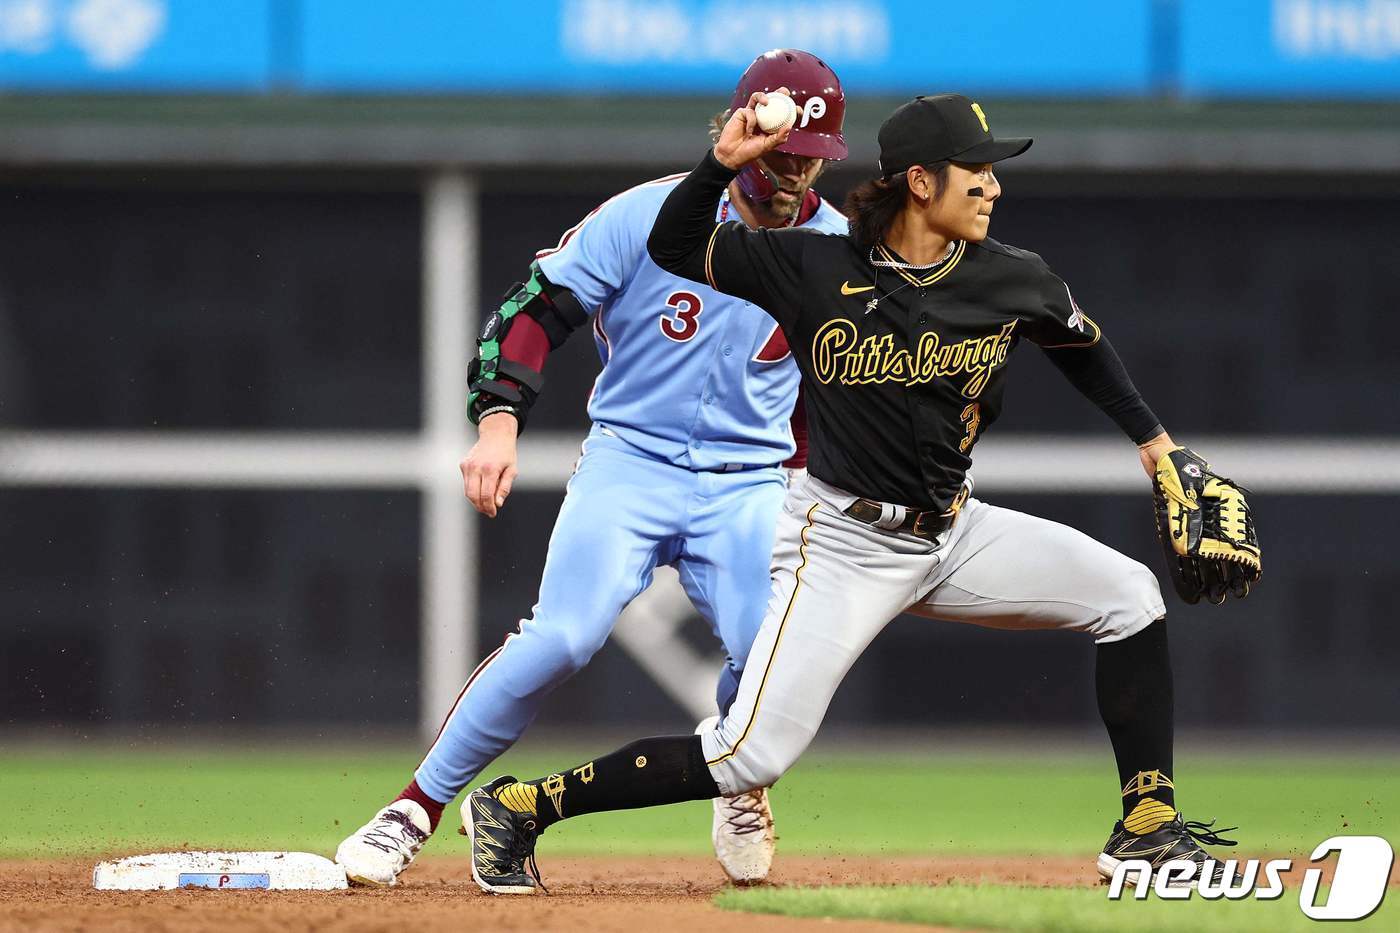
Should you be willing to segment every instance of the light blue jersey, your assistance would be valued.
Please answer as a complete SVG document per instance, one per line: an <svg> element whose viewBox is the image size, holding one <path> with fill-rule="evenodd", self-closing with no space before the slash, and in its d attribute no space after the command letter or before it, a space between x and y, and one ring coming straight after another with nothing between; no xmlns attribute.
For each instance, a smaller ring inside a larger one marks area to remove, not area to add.
<svg viewBox="0 0 1400 933"><path fill-rule="evenodd" d="M537 604L505 643L482 662L468 681L414 777L422 791L447 803L524 732L553 688L587 664L607 640L621 611L651 583L656 566L674 566L691 601L728 654L715 692L718 710L727 711L767 603L773 534L786 486L779 464L793 453L790 419L800 377L774 320L757 307L663 272L649 258L645 244L662 202L683 175L638 185L605 203L537 257L549 281L569 289L594 316L594 333L604 365L588 405L594 423L552 532ZM824 231L844 231L847 222L824 201L807 222ZM729 203L720 203L716 219L733 219Z"/></svg>
<svg viewBox="0 0 1400 933"><path fill-rule="evenodd" d="M639 185L607 201L562 237L558 246L536 255L548 280L569 289L594 317L594 335L604 367L596 382L588 410L591 418L633 445L677 465L699 470L778 464L795 451L789 421L800 378L778 324L759 307L663 271L649 257L645 244L663 200L685 175L675 175ZM804 225L825 232L846 233L847 218L823 200ZM727 199L717 207L716 219L739 219Z"/></svg>

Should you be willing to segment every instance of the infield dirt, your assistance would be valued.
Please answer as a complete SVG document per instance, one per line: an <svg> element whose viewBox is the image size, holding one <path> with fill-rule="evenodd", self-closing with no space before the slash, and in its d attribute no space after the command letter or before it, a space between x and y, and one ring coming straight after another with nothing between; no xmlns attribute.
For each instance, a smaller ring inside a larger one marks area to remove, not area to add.
<svg viewBox="0 0 1400 933"><path fill-rule="evenodd" d="M0 933L52 931L332 931L350 933L375 930L450 931L501 930L541 931L664 930L668 933L730 929L771 931L911 929L907 925L849 921L807 920L720 911L710 901L725 885L713 860L705 857L625 858L547 858L543 869L550 894L532 897L494 897L481 893L469 879L469 864L464 858L429 858L416 865L398 888L318 892L204 891L130 892L93 891L91 884L92 860L0 862ZM826 858L781 856L770 881L778 885L931 884L980 881L1053 886L1096 885L1091 859L1058 857L1032 858Z"/></svg>

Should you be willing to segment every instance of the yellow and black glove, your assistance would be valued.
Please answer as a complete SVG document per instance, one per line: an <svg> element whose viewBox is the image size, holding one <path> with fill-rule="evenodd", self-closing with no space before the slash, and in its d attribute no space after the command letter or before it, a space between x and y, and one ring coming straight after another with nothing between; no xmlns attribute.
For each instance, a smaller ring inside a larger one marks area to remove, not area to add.
<svg viewBox="0 0 1400 933"><path fill-rule="evenodd" d="M1203 595L1213 604L1223 603L1228 594L1242 599L1261 576L1261 552L1244 488L1210 471L1208 462L1183 446L1160 456L1155 467L1154 500L1158 533L1177 592L1185 602L1196 604Z"/></svg>

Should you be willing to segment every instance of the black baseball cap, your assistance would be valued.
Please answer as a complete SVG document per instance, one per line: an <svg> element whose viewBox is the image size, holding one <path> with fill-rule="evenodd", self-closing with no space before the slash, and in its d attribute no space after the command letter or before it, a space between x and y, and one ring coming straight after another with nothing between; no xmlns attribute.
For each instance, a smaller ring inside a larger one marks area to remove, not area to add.
<svg viewBox="0 0 1400 933"><path fill-rule="evenodd" d="M920 96L900 106L882 125L878 134L881 172L886 178L904 171L914 165L928 165L945 161L955 161L975 164L992 163L1019 155L1032 145L1032 138L993 138L980 104L960 94L943 94L931 96Z"/></svg>

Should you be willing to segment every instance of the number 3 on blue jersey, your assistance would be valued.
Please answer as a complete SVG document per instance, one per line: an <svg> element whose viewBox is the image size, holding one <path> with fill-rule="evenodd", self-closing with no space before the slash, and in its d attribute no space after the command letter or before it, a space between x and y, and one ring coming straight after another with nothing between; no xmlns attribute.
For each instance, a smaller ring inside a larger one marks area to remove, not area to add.
<svg viewBox="0 0 1400 933"><path fill-rule="evenodd" d="M674 317L665 312L660 315L659 326L664 336L673 341L683 343L692 339L698 332L699 327L698 318L703 309L702 298L690 291L675 291L666 298L666 305L674 311Z"/></svg>

